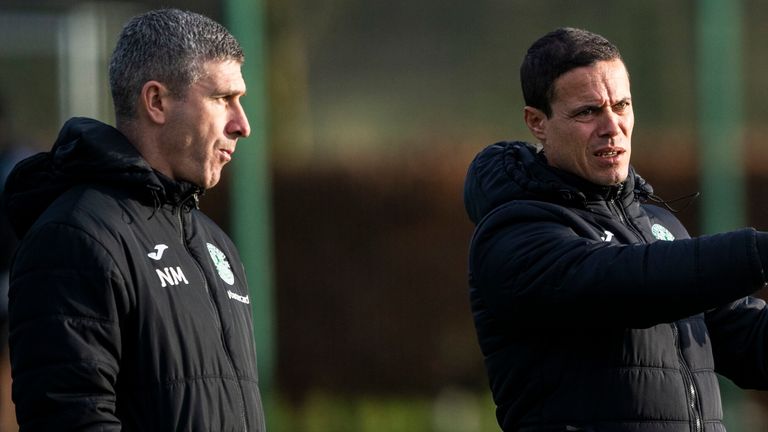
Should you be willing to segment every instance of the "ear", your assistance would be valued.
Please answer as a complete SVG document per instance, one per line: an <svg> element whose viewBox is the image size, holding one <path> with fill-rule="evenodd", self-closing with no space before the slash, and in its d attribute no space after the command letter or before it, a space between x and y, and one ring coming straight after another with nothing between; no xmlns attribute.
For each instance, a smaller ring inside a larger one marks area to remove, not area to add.
<svg viewBox="0 0 768 432"><path fill-rule="evenodd" d="M144 84L141 91L139 103L139 110L143 110L150 121L159 124L164 124L167 118L171 94L168 88L163 84L157 81L151 80Z"/></svg>
<svg viewBox="0 0 768 432"><path fill-rule="evenodd" d="M546 140L546 135L547 117L544 112L536 108L529 106L525 106L524 111L524 119L527 126L531 132L540 142L544 143Z"/></svg>

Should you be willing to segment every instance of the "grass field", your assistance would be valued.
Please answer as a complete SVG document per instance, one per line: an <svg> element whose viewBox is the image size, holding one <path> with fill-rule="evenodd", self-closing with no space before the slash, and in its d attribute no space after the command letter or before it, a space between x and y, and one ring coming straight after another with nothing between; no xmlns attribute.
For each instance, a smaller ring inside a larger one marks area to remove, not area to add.
<svg viewBox="0 0 768 432"><path fill-rule="evenodd" d="M300 403L293 403L283 400L267 402L268 428L271 432L481 432L499 431L494 415L494 409L489 395L471 393L455 390L446 390L433 399L414 397L386 397L378 396L347 398L320 392L312 393Z"/></svg>
<svg viewBox="0 0 768 432"><path fill-rule="evenodd" d="M292 402L282 399L265 402L268 418L268 429L272 432L500 432L494 414L494 407L490 395L448 388L434 398L407 396L397 397L389 396L344 397L324 392L315 392L309 395L301 402ZM724 421L730 432L768 431L768 418L764 408L768 397L758 392L742 392L727 380L720 380L724 409Z"/></svg>

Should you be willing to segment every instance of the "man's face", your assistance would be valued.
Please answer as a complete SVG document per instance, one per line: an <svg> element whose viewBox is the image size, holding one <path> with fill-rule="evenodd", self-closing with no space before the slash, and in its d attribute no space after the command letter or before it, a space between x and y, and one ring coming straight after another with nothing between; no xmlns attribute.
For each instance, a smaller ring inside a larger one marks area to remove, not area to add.
<svg viewBox="0 0 768 432"><path fill-rule="evenodd" d="M205 63L203 77L193 84L182 98L173 98L168 113L168 121L163 135L162 150L172 178L176 180L184 180L208 189L218 184L223 166L230 161L239 137L247 137L250 132L250 127L240 101L246 90L239 63L234 61L216 62Z"/></svg>
<svg viewBox="0 0 768 432"><path fill-rule="evenodd" d="M530 107L525 108L526 122L533 133L542 143L548 164L600 185L613 185L623 182L627 178L631 151L631 137L634 121L628 73L621 60L599 61L593 65L574 69L555 79L553 97L551 102L552 114L548 119L540 110Z"/></svg>

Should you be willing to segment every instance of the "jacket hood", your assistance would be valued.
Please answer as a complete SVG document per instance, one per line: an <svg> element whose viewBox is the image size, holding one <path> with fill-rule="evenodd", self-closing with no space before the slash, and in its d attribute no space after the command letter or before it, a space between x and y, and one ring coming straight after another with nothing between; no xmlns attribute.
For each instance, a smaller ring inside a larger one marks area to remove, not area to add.
<svg viewBox="0 0 768 432"><path fill-rule="evenodd" d="M471 163L465 180L464 191L465 208L471 220L476 224L494 209L510 201L532 199L558 203L569 203L576 206L585 206L587 200L614 195L628 196L633 192L643 197L651 195L653 191L650 185L636 173L631 166L627 180L619 186L602 186L593 184L579 177L548 165L542 152L529 143L516 141L495 143L482 150Z"/></svg>
<svg viewBox="0 0 768 432"><path fill-rule="evenodd" d="M120 131L97 120L82 118L72 118L64 124L51 150L37 154L19 162L8 177L3 197L9 217L18 237L22 237L33 223L52 202L71 187L81 183L117 184L145 189L147 198L162 202L172 201L173 197L186 193L193 185L176 183L155 171Z"/></svg>

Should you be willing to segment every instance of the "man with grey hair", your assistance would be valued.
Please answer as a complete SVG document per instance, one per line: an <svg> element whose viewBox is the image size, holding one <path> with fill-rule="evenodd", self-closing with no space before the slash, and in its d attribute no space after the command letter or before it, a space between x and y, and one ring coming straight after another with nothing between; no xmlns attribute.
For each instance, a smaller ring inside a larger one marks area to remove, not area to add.
<svg viewBox="0 0 768 432"><path fill-rule="evenodd" d="M75 118L65 123L52 150L23 160L11 173L4 193L10 219L21 242L12 268L9 301L13 396L21 431L261 431L265 429L257 376L248 285L238 253L229 237L198 209L198 196L218 183L223 166L231 160L238 138L249 136L250 127L240 101L246 90L240 67L245 58L237 41L223 26L199 14L167 8L142 14L129 21L120 35L110 63L110 83L115 107L116 129L93 119Z"/></svg>

